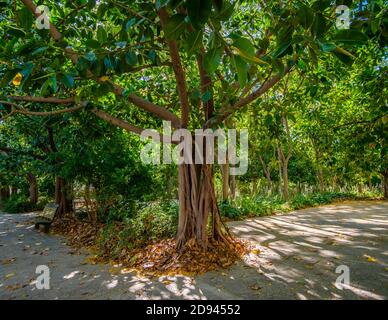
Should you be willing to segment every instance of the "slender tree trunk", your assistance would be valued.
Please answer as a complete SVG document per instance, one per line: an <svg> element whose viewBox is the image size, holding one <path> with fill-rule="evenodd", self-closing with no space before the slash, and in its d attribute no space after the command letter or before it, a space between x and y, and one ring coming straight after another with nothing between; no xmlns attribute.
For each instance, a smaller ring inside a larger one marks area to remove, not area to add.
<svg viewBox="0 0 388 320"><path fill-rule="evenodd" d="M285 157L283 152L280 147L278 150L279 161L280 165L280 170L282 178L283 185L282 186L282 191L284 200L287 201L289 200L289 187L288 172L288 168L289 156Z"/></svg>
<svg viewBox="0 0 388 320"><path fill-rule="evenodd" d="M29 190L30 198L30 202L34 204L37 204L38 200L38 187L37 180L35 176L35 175L30 172L28 172L27 175L27 179L29 183Z"/></svg>
<svg viewBox="0 0 388 320"><path fill-rule="evenodd" d="M283 192L284 200L287 201L289 200L289 189L288 172L288 162L285 162L283 165L282 171L283 175Z"/></svg>
<svg viewBox="0 0 388 320"><path fill-rule="evenodd" d="M229 164L227 163L222 165L221 165L222 183L222 197L223 201L227 201L229 196Z"/></svg>
<svg viewBox="0 0 388 320"><path fill-rule="evenodd" d="M321 161L322 157L322 153L317 144L316 140L312 137L311 136L311 140L315 154L315 158L317 166L317 176L319 184L319 189L322 194L325 191L324 178L322 165Z"/></svg>
<svg viewBox="0 0 388 320"><path fill-rule="evenodd" d="M324 181L323 172L322 168L320 164L318 164L319 168L318 166L318 173L319 189L322 194L325 190Z"/></svg>
<svg viewBox="0 0 388 320"><path fill-rule="evenodd" d="M233 174L230 179L230 183L231 197L233 199L235 199L236 195L236 178Z"/></svg>
<svg viewBox="0 0 388 320"><path fill-rule="evenodd" d="M179 220L177 238L177 247L180 251L188 241L193 239L201 248L206 250L209 239L229 243L230 236L226 226L222 223L216 197L214 186L212 167L209 165L181 164L179 168ZM210 229L207 228L210 221Z"/></svg>
<svg viewBox="0 0 388 320"><path fill-rule="evenodd" d="M18 191L17 187L12 186L11 189L11 195L17 194L17 189Z"/></svg>
<svg viewBox="0 0 388 320"><path fill-rule="evenodd" d="M370 173L368 176L368 188L370 192L372 189L372 178Z"/></svg>
<svg viewBox="0 0 388 320"><path fill-rule="evenodd" d="M269 189L271 190L272 188L272 181L270 171L266 164L265 163L263 158L259 155L259 159L262 165L263 169L263 171L267 180Z"/></svg>

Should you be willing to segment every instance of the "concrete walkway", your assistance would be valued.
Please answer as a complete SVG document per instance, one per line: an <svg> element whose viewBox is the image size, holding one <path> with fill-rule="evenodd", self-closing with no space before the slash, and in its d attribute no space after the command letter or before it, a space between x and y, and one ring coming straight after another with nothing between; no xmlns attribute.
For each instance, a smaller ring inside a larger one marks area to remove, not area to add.
<svg viewBox="0 0 388 320"><path fill-rule="evenodd" d="M253 250L245 259L228 270L213 272L193 278L181 276L149 279L128 272L120 267L108 265L94 265L87 263L88 252L78 252L66 245L62 237L42 234L36 231L31 223L34 214L13 215L0 213L0 299L388 299L388 202L374 201L350 202L302 210L289 214L229 223L230 227L237 236L257 243L258 250ZM50 269L50 290L37 290L35 282L37 276L35 272L38 265L47 265ZM344 285L341 290L335 286L336 279L348 268L350 283Z"/></svg>

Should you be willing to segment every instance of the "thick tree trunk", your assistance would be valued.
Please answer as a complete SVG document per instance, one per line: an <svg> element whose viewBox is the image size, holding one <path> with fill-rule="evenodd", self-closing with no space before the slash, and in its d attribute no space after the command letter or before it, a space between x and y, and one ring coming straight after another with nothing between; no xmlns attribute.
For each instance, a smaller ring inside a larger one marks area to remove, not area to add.
<svg viewBox="0 0 388 320"><path fill-rule="evenodd" d="M73 211L72 204L72 194L70 184L61 177L56 177L55 199L55 201L59 206L58 215L59 217L63 217L66 213L69 213Z"/></svg>
<svg viewBox="0 0 388 320"><path fill-rule="evenodd" d="M178 250L182 250L187 242L193 239L202 249L206 250L208 242L208 240L214 240L226 243L230 241L230 236L226 226L222 223L216 197L214 186L212 167L208 165L183 164L179 166L179 220L177 238L177 246ZM210 228L207 227L210 221Z"/></svg>
<svg viewBox="0 0 388 320"><path fill-rule="evenodd" d="M10 196L10 190L8 186L4 187L2 187L0 191L1 200L5 200L9 198Z"/></svg>
<svg viewBox="0 0 388 320"><path fill-rule="evenodd" d="M383 181L384 197L386 199L388 199L388 169L386 169L383 174Z"/></svg>
<svg viewBox="0 0 388 320"><path fill-rule="evenodd" d="M34 204L36 204L38 201L38 189L37 180L35 176L35 175L30 172L28 173L27 174L27 179L29 183L29 188L30 202Z"/></svg>

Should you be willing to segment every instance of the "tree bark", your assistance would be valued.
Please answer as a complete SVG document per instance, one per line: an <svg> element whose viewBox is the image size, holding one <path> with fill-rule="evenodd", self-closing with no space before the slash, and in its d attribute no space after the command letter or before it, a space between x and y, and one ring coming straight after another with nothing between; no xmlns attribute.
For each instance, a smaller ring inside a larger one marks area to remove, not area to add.
<svg viewBox="0 0 388 320"><path fill-rule="evenodd" d="M10 191L8 186L4 187L2 187L0 191L1 200L5 200L9 198L10 196Z"/></svg>
<svg viewBox="0 0 388 320"><path fill-rule="evenodd" d="M227 201L229 197L229 164L227 163L222 165L221 165L222 183L222 197L223 201Z"/></svg>
<svg viewBox="0 0 388 320"><path fill-rule="evenodd" d="M209 165L181 164L179 168L179 220L177 238L177 249L182 250L187 242L193 239L202 249L206 250L209 240L214 240L228 243L230 240L230 236L226 226L222 223L216 197L214 186L212 167ZM212 227L208 230L208 221Z"/></svg>
<svg viewBox="0 0 388 320"><path fill-rule="evenodd" d="M236 180L235 175L232 175L230 180L230 184L231 198L234 199L235 199L236 195Z"/></svg>
<svg viewBox="0 0 388 320"><path fill-rule="evenodd" d="M316 140L312 137L311 136L311 141L314 149L317 167L317 176L319 184L319 189L322 194L325 191L324 178L321 160L322 160L322 154L319 148L318 148Z"/></svg>
<svg viewBox="0 0 388 320"><path fill-rule="evenodd" d="M29 183L29 188L30 202L33 204L37 204L38 200L38 187L37 180L34 174L30 172L28 172L27 175L27 179Z"/></svg>
<svg viewBox="0 0 388 320"><path fill-rule="evenodd" d="M262 156L260 155L259 154L259 159L262 165L263 169L263 171L267 180L269 189L273 188L272 187L272 181L270 171L268 167L266 165Z"/></svg>
<svg viewBox="0 0 388 320"><path fill-rule="evenodd" d="M12 186L11 189L11 195L17 194L17 189L18 191L17 187Z"/></svg>
<svg viewBox="0 0 388 320"><path fill-rule="evenodd" d="M63 217L65 214L70 213L73 211L72 203L73 201L72 196L71 187L70 183L61 177L56 177L55 199L55 202L59 205L58 214L59 217Z"/></svg>
<svg viewBox="0 0 388 320"><path fill-rule="evenodd" d="M289 200L289 190L288 171L288 167L289 157L285 157L283 152L280 147L278 150L278 154L281 172L282 180L283 184L282 185L282 189L283 197L286 202Z"/></svg>
<svg viewBox="0 0 388 320"><path fill-rule="evenodd" d="M387 199L388 199L388 169L386 169L383 174L383 182L384 194L384 198Z"/></svg>

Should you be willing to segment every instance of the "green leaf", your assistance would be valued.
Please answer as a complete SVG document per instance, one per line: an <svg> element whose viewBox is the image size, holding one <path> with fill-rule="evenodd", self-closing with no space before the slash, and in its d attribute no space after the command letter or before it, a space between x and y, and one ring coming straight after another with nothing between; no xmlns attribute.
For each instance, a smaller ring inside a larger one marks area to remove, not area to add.
<svg viewBox="0 0 388 320"><path fill-rule="evenodd" d="M316 66L318 65L318 58L316 53L315 50L310 47L309 48L309 53L311 61L315 67Z"/></svg>
<svg viewBox="0 0 388 320"><path fill-rule="evenodd" d="M322 42L318 41L318 44L322 52L330 52L336 49L336 45L334 43L328 42Z"/></svg>
<svg viewBox="0 0 388 320"><path fill-rule="evenodd" d="M176 14L171 17L165 26L164 30L166 38L171 40L175 40L179 38L181 34L185 31L185 16L181 14Z"/></svg>
<svg viewBox="0 0 388 320"><path fill-rule="evenodd" d="M214 16L214 19L220 21L228 21L234 12L234 3L229 2L224 0L223 3L222 9L219 13Z"/></svg>
<svg viewBox="0 0 388 320"><path fill-rule="evenodd" d="M207 103L212 97L211 93L208 89L202 96L201 99L203 103Z"/></svg>
<svg viewBox="0 0 388 320"><path fill-rule="evenodd" d="M132 51L128 51L130 52L127 52L125 56L125 60L128 65L133 66L137 64L138 63L138 59L136 53Z"/></svg>
<svg viewBox="0 0 388 320"><path fill-rule="evenodd" d="M251 57L255 57L255 48L249 40L245 38L241 37L235 37L233 40L233 46L237 47L241 52L247 56Z"/></svg>
<svg viewBox="0 0 388 320"><path fill-rule="evenodd" d="M351 65L353 63L353 59L350 56L336 50L331 52L342 62L347 65Z"/></svg>
<svg viewBox="0 0 388 320"><path fill-rule="evenodd" d="M328 29L328 25L324 16L320 13L315 15L313 25L312 24L311 31L312 35L318 38L321 38L325 34Z"/></svg>
<svg viewBox="0 0 388 320"><path fill-rule="evenodd" d="M97 49L100 48L100 43L96 40L92 39L88 39L85 43L85 45L89 48Z"/></svg>
<svg viewBox="0 0 388 320"><path fill-rule="evenodd" d="M248 76L248 64L239 56L235 55L234 57L233 55L233 62L234 66L236 69L238 77L238 80L241 88L245 86L247 82Z"/></svg>
<svg viewBox="0 0 388 320"><path fill-rule="evenodd" d="M299 10L297 14L297 19L304 29L308 29L312 24L314 19L314 14L310 7L303 5Z"/></svg>
<svg viewBox="0 0 388 320"><path fill-rule="evenodd" d="M292 36L294 31L294 27L290 24L289 24L282 26L277 34L277 41L278 45L281 44L288 42L292 40Z"/></svg>
<svg viewBox="0 0 388 320"><path fill-rule="evenodd" d="M84 71L89 68L90 64L88 60L86 58L82 57L80 57L77 61L77 62L76 66L77 70L82 71L80 72Z"/></svg>
<svg viewBox="0 0 388 320"><path fill-rule="evenodd" d="M74 86L74 79L71 75L67 74L64 74L62 78L62 82L65 86L69 88L73 88Z"/></svg>
<svg viewBox="0 0 388 320"><path fill-rule="evenodd" d="M191 56L202 44L203 33L202 30L197 30L197 31L190 33L187 38L184 47L185 45L185 49L188 55Z"/></svg>
<svg viewBox="0 0 388 320"><path fill-rule="evenodd" d="M186 6L189 18L191 23L195 29L200 29L207 21L211 13L212 5L211 1L207 0L187 0L186 2Z"/></svg>
<svg viewBox="0 0 388 320"><path fill-rule="evenodd" d="M21 27L27 31L31 31L32 25L34 20L31 11L26 7L23 8L17 12L17 17L18 23Z"/></svg>
<svg viewBox="0 0 388 320"><path fill-rule="evenodd" d="M104 64L107 69L114 69L114 63L111 57L107 56L104 59Z"/></svg>
<svg viewBox="0 0 388 320"><path fill-rule="evenodd" d="M50 77L50 85L53 90L54 93L56 93L58 88L57 86L57 82L56 75L54 75Z"/></svg>
<svg viewBox="0 0 388 320"><path fill-rule="evenodd" d="M130 19L127 23L125 27L125 31L128 32L132 26L136 23L137 19L135 18L131 18L133 19Z"/></svg>
<svg viewBox="0 0 388 320"><path fill-rule="evenodd" d="M26 36L26 33L22 30L18 28L15 28L11 26L9 26L7 31L7 35L8 34L14 37L18 38L22 38Z"/></svg>
<svg viewBox="0 0 388 320"><path fill-rule="evenodd" d="M287 41L279 45L272 55L273 58L275 59L283 57L287 52L291 45L291 41Z"/></svg>
<svg viewBox="0 0 388 320"><path fill-rule="evenodd" d="M204 59L204 67L205 69L210 75L214 73L221 61L222 52L222 48L214 48L212 49L211 49L205 54Z"/></svg>
<svg viewBox="0 0 388 320"><path fill-rule="evenodd" d="M35 56L47 50L48 48L47 46L43 46L43 47L38 48L34 50L31 54L31 56Z"/></svg>
<svg viewBox="0 0 388 320"><path fill-rule="evenodd" d="M334 37L334 41L336 41L342 43L353 45L361 45L365 43L368 39L366 35L360 31L351 29L345 29L337 32L337 33Z"/></svg>
<svg viewBox="0 0 388 320"><path fill-rule="evenodd" d="M150 50L147 55L147 56L152 62L156 64L157 60L157 55L155 50Z"/></svg>
<svg viewBox="0 0 388 320"><path fill-rule="evenodd" d="M156 0L156 9L159 10L161 8L166 6L170 1L171 0Z"/></svg>
<svg viewBox="0 0 388 320"><path fill-rule="evenodd" d="M107 34L104 27L103 26L99 26L97 32L97 38L100 43L104 43L106 42L108 37L107 38Z"/></svg>
<svg viewBox="0 0 388 320"><path fill-rule="evenodd" d="M101 97L113 91L114 89L113 85L109 82L105 81L107 82L104 82L97 87L96 94L97 97Z"/></svg>
<svg viewBox="0 0 388 320"><path fill-rule="evenodd" d="M285 66L284 65L280 59L277 59L273 61L273 63L274 67L278 70L281 75L284 75L285 70Z"/></svg>

